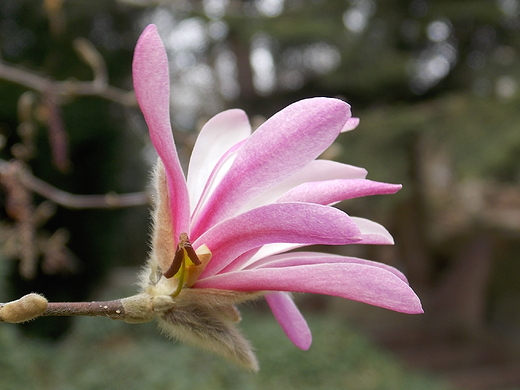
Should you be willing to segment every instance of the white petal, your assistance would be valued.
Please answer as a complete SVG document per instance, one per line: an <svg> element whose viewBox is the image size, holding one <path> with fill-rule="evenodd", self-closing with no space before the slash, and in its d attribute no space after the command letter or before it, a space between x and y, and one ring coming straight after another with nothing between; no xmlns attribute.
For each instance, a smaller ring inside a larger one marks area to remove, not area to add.
<svg viewBox="0 0 520 390"><path fill-rule="evenodd" d="M192 153L188 170L187 182L192 210L196 207L209 179L222 157L235 145L250 136L251 132L251 128L247 116L242 110L237 109L233 109L219 113L209 120L200 131Z"/></svg>

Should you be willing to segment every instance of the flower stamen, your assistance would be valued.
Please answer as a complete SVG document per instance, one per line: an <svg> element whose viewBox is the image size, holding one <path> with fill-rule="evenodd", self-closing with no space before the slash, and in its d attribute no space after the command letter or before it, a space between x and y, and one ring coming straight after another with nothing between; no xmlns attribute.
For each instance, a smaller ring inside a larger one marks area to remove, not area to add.
<svg viewBox="0 0 520 390"><path fill-rule="evenodd" d="M202 264L202 263L192 246L186 233L180 233L179 241L174 257L170 266L163 274L164 277L168 279L175 277L180 279L175 292L171 296L177 296L185 285L191 271L195 268Z"/></svg>
<svg viewBox="0 0 520 390"><path fill-rule="evenodd" d="M186 233L181 233L173 261L167 271L162 274L168 279L177 275L182 266L186 267L186 260L190 260L192 264L187 264L197 266L201 264L201 262L192 246Z"/></svg>
<svg viewBox="0 0 520 390"><path fill-rule="evenodd" d="M184 259L184 253L183 249L179 246L178 246L175 253L174 258L170 266L167 271L163 273L163 276L167 278L168 279L176 275L181 267L182 263Z"/></svg>

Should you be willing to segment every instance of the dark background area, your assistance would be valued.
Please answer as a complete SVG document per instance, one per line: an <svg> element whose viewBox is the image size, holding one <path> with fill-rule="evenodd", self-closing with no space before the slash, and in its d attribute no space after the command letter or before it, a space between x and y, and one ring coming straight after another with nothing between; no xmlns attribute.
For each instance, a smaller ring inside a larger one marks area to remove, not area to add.
<svg viewBox="0 0 520 390"><path fill-rule="evenodd" d="M172 81L172 121L181 159L186 163L198 129L203 121L223 108L243 108L255 124L294 101L311 96L334 96L346 99L362 122L356 131L341 136L326 157L367 168L371 179L404 184L403 190L395 196L359 200L341 205L347 212L382 222L395 237L395 247L345 248L344 252L391 264L403 270L425 305L425 316L406 316L325 297L303 297L301 306L312 312L332 314L356 326L412 367L431 370L468 389L520 389L520 83L520 2L516 0L427 1L325 0L190 1L103 0L0 0L0 84L1 192L0 252L8 300L36 290L52 301L90 299L124 267L139 267L146 257L148 238L148 206L79 210L58 205L52 210L44 195L22 186L17 178L22 171L68 193L84 195L141 193L147 190L149 164L155 159L144 123L131 92L131 59L137 37L148 23L156 23L169 53ZM40 320L21 326L25 334L59 340L71 324L61 318Z"/></svg>

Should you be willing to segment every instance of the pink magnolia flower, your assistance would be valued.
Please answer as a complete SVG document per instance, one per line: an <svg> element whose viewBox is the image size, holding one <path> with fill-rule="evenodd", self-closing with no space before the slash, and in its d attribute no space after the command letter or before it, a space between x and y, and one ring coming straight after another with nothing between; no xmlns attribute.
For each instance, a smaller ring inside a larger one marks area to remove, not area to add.
<svg viewBox="0 0 520 390"><path fill-rule="evenodd" d="M133 77L136 96L149 128L151 139L159 156L155 176L157 192L151 255L142 282L143 291L152 296L168 296L173 298L173 307L160 314L162 328L171 335L213 350L251 369L257 369L257 363L248 343L233 326L240 318L233 304L264 296L281 326L292 342L301 349L309 349L312 340L309 328L290 296L289 292L306 292L338 296L405 313L422 313L420 301L399 271L387 265L356 258L312 252L288 252L288 250L311 244L341 245L350 244L393 244L392 236L380 225L365 219L352 217L330 205L346 199L371 195L396 193L401 186L367 180L365 169L316 158L342 133L356 127L359 119L351 117L350 106L341 100L326 98L313 98L294 103L267 120L253 134L246 114L240 110L228 110L214 116L201 130L193 150L186 179L179 162L170 124L170 100L168 62L165 50L154 24L145 29L136 46L133 64Z"/></svg>

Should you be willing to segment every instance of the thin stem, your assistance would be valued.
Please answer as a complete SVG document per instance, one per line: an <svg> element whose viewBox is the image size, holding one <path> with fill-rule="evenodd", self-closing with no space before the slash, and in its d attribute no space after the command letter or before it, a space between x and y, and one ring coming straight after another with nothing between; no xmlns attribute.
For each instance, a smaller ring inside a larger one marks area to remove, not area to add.
<svg viewBox="0 0 520 390"><path fill-rule="evenodd" d="M130 207L145 205L149 204L149 196L146 192L142 192L123 194L109 193L102 195L79 195L63 191L32 175L30 171L19 165L15 167L17 170L17 176L20 181L25 187L63 207L71 209L88 209L92 208L101 209L110 209ZM14 163L0 159L0 174L5 174Z"/></svg>
<svg viewBox="0 0 520 390"><path fill-rule="evenodd" d="M0 303L0 322L17 323L29 321L42 316L97 316L119 320L129 323L139 323L148 322L152 320L156 317L157 313L172 309L173 303L171 297L165 296L156 297L156 299L147 294L139 294L120 299L108 301L78 302L48 302L46 298L36 293L32 293L24 296L17 300L5 303Z"/></svg>
<svg viewBox="0 0 520 390"><path fill-rule="evenodd" d="M121 194L110 193L103 195L84 195L72 194L61 190L25 172L21 178L23 183L26 187L52 201L64 207L71 209L102 208L110 208L108 209L139 206L149 204L149 196L144 192Z"/></svg>
<svg viewBox="0 0 520 390"><path fill-rule="evenodd" d="M7 80L40 92L44 92L50 88L54 89L59 95L84 96L98 96L109 100L114 101L126 106L135 106L136 102L134 94L109 85L102 85L98 82L86 81L57 81L43 77L26 70L0 62L0 79Z"/></svg>
<svg viewBox="0 0 520 390"><path fill-rule="evenodd" d="M106 317L119 320L125 320L125 310L121 300L116 300L109 301L79 302L49 302L45 311L40 316L97 316Z"/></svg>

